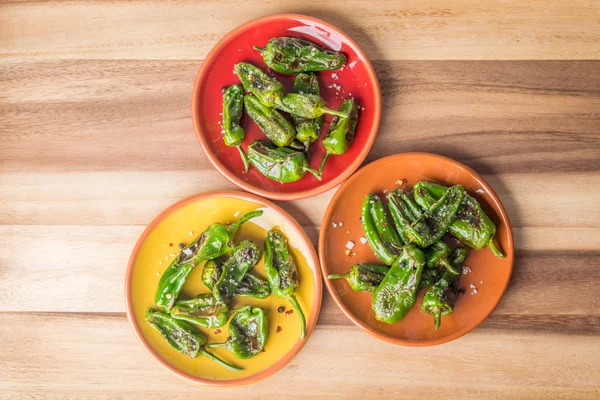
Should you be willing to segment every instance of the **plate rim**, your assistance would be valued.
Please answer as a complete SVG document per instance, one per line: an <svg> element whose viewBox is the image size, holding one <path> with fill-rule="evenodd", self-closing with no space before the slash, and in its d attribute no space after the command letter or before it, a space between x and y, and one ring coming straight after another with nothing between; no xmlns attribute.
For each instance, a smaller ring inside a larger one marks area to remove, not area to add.
<svg viewBox="0 0 600 400"><path fill-rule="evenodd" d="M211 163L219 172L224 177L239 188L259 196L274 200L286 201L302 199L315 196L325 192L345 181L355 173L366 158L372 147L378 134L381 121L382 107L382 101L380 85L374 69L368 57L357 43L348 35L344 31L329 23L320 19L302 14L290 13L282 13L269 15L250 20L234 29L221 38L208 54L199 69L195 79L192 91L191 113L195 136L199 142L203 151ZM259 23L280 19L306 20L320 24L340 35L354 47L365 63L367 72L372 82L374 82L373 88L375 97L374 107L375 111L373 124L369 132L369 136L358 156L337 177L326 183L309 189L291 192L276 192L257 187L233 175L209 149L209 145L202 132L199 111L199 89L207 77L207 68L218 55L224 45L241 32Z"/></svg>
<svg viewBox="0 0 600 400"><path fill-rule="evenodd" d="M504 296L511 280L514 264L514 245L512 227L507 213L502 203L494 190L478 173L471 168L449 157L427 152L408 152L399 153L380 158L362 167L350 178L340 186L330 201L326 210L319 233L318 250L322 275L329 293L336 304L353 323L374 337L392 344L415 347L435 346L455 340L467 334L483 323L494 311ZM500 295L489 312L471 327L464 329L459 329L446 336L437 339L415 340L410 340L393 337L375 330L354 315L345 305L334 288L332 282L325 278L326 274L325 241L325 230L327 229L333 213L333 206L340 198L344 189L360 178L364 170L377 164L391 159L407 157L427 157L433 159L448 161L471 174L480 181L485 189L489 192L492 199L497 205L502 222L506 225L508 246L506 252L512 255L509 267L507 282Z"/></svg>
<svg viewBox="0 0 600 400"><path fill-rule="evenodd" d="M252 384L271 376L287 365L302 349L306 344L315 328L320 312L322 301L322 283L320 262L312 242L300 224L285 210L268 200L249 193L238 191L212 191L197 194L178 201L160 212L145 228L137 240L129 258L125 274L124 290L126 314L130 325L138 341L153 360L178 377L190 383L203 386L222 387L234 387ZM293 347L272 365L252 375L238 379L224 380L201 378L186 373L172 366L165 361L153 350L144 337L135 319L131 297L131 288L133 268L141 247L149 234L170 214L192 202L211 197L232 197L257 203L262 206L272 208L298 231L302 239L308 247L310 255L304 255L311 258L315 267L313 271L315 288L311 316L307 323L307 331L304 339L299 339Z"/></svg>

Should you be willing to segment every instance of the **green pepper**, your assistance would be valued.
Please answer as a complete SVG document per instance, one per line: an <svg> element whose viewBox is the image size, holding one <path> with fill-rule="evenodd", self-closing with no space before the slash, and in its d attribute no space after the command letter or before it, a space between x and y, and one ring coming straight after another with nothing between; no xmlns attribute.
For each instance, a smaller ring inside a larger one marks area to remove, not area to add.
<svg viewBox="0 0 600 400"><path fill-rule="evenodd" d="M229 318L229 310L227 305L219 303L212 294L208 293L200 294L189 300L177 300L171 311L171 316L176 319L185 321L198 326L209 328L218 328L226 324Z"/></svg>
<svg viewBox="0 0 600 400"><path fill-rule="evenodd" d="M262 255L261 251L254 243L249 240L241 240L233 250L231 255L227 261L223 264L222 272L219 278L212 288L212 292L216 300L222 304L228 304L231 299L246 275L252 267L258 263Z"/></svg>
<svg viewBox="0 0 600 400"><path fill-rule="evenodd" d="M362 206L361 221L367 241L377 257L381 259L386 265L391 265L402 251L402 242L393 228L386 213L380 198L375 193L369 193L365 198Z"/></svg>
<svg viewBox="0 0 600 400"><path fill-rule="evenodd" d="M435 330L439 329L441 321L441 316L452 314L458 289L458 282L461 275L453 272L448 268L438 281L430 288L427 291L423 298L421 307L423 311L434 316L434 324ZM453 252L451 258L451 262L456 270L460 270L466 259L468 254L467 248L463 247L458 247Z"/></svg>
<svg viewBox="0 0 600 400"><path fill-rule="evenodd" d="M202 261L219 257L231 251L234 246L233 239L238 230L241 225L252 218L262 215L262 210L255 210L246 214L233 224L228 225L224 225L220 223L213 223L197 238L183 249L177 257L175 257L170 265L163 273L159 281L155 296L155 303L158 307L162 307L168 311L172 308L184 285L193 269Z"/></svg>
<svg viewBox="0 0 600 400"><path fill-rule="evenodd" d="M329 280L342 278L346 279L350 286L354 291L365 292L374 292L381 282L390 268L390 267L383 265L376 265L360 263L352 266L350 270L345 274L331 274L327 277Z"/></svg>
<svg viewBox="0 0 600 400"><path fill-rule="evenodd" d="M342 53L324 49L309 41L291 37L271 38L267 43L264 48L253 46L256 50L260 51L266 65L270 68L280 73L293 75L303 72L334 70L341 68L346 62L346 56Z"/></svg>
<svg viewBox="0 0 600 400"><path fill-rule="evenodd" d="M377 288L373 294L372 301L372 308L375 314L376 319L389 324L392 324L404 318L408 312L416 302L416 295L421 277L422 271L425 264L425 257L423 252L412 243L404 247L403 252L395 261L381 283Z"/></svg>
<svg viewBox="0 0 600 400"><path fill-rule="evenodd" d="M298 181L308 172L312 174L320 181L322 176L315 170L310 167L307 159L304 153L285 147L277 147L268 142L255 140L248 147L248 155L250 163L265 176L270 179L282 183L286 183Z"/></svg>
<svg viewBox="0 0 600 400"><path fill-rule="evenodd" d="M235 146L240 153L244 168L247 173L248 169L248 159L241 145L241 144L246 134L240 124L243 111L243 99L244 95L242 87L236 84L231 86L225 91L223 99L222 120L222 132L224 137L224 141L227 146Z"/></svg>
<svg viewBox="0 0 600 400"><path fill-rule="evenodd" d="M497 257L504 258L505 256L496 246L493 241L496 231L496 227L490 218L486 215L478 201L466 193L458 211L455 219L450 226L449 232L453 236L466 245L476 250L488 246ZM414 193L415 201L423 208L428 208L443 196L448 189L444 186L433 183L422 181L414 185Z"/></svg>
<svg viewBox="0 0 600 400"><path fill-rule="evenodd" d="M296 292L299 286L299 279L296 265L292 256L289 251L286 239L281 232L274 230L270 230L267 234L264 246L265 251L264 264L266 274L274 296L282 299L289 300L299 316L301 324L301 338L304 338L306 333L306 323L304 314L296 297Z"/></svg>
<svg viewBox="0 0 600 400"><path fill-rule="evenodd" d="M249 63L241 62L234 66L234 70L246 91L251 93L264 105L271 108L277 105L281 105L281 101L284 95L284 87L280 82L264 73L262 70Z"/></svg>
<svg viewBox="0 0 600 400"><path fill-rule="evenodd" d="M205 350L206 338L201 332L196 331L192 325L182 320L178 320L166 313L151 309L147 309L145 318L149 325L159 332L161 335L173 349L191 358L196 358L200 356L205 356L222 366L239 373L242 369L231 365Z"/></svg>
<svg viewBox="0 0 600 400"><path fill-rule="evenodd" d="M322 173L326 162L331 154L338 155L345 153L350 146L355 136L356 127L358 122L358 107L353 98L342 101L339 111L344 113L347 117L342 117L335 116L332 120L327 132L322 141L322 144L326 152L320 164L319 172Z"/></svg>
<svg viewBox="0 0 600 400"><path fill-rule="evenodd" d="M268 107L263 104L254 96L247 95L244 98L244 104L247 113L251 118L256 123L271 142L280 147L290 146L293 143L296 133L295 129L291 122L286 119L283 115L273 108Z"/></svg>
<svg viewBox="0 0 600 400"><path fill-rule="evenodd" d="M309 146L318 139L323 121L323 116L312 119L305 118L292 114L291 117L296 130L296 139L304 144L305 152L308 156ZM320 90L317 76L313 73L299 73L295 79L293 89L295 93L304 94L308 94L320 96Z"/></svg>
<svg viewBox="0 0 600 400"><path fill-rule="evenodd" d="M316 95L308 94L288 93L282 99L282 104L277 106L280 109L291 114L305 118L312 119L320 117L325 114L329 114L337 116L341 118L346 118L348 114L340 110L334 110L326 107L325 100Z"/></svg>
<svg viewBox="0 0 600 400"><path fill-rule="evenodd" d="M234 297L243 297L245 296L260 299L266 299L270 294L270 287L266 281L248 272L243 278L234 293ZM224 261L220 258L218 259L208 260L204 266L202 274L202 281L211 291L221 275Z"/></svg>
<svg viewBox="0 0 600 400"><path fill-rule="evenodd" d="M229 338L224 343L212 343L207 346L211 348L225 347L236 357L242 359L250 359L258 354L263 350L268 337L268 320L266 312L260 308L247 306L237 310L228 327Z"/></svg>
<svg viewBox="0 0 600 400"><path fill-rule="evenodd" d="M424 268L422 272L421 277L418 288L418 290L432 286L437 280L439 273L437 269L428 268Z"/></svg>
<svg viewBox="0 0 600 400"><path fill-rule="evenodd" d="M446 269L456 274L460 273L454 267L449 260L452 250L447 244L442 241L440 241L433 244L425 250L426 258L426 266L431 269L436 268L439 266L443 266Z"/></svg>
<svg viewBox="0 0 600 400"><path fill-rule="evenodd" d="M408 243L414 243L423 248L427 247L440 240L448 230L457 213L459 207L464 197L464 188L458 184L450 188L439 200L421 214L415 211L418 207L406 192L402 189L397 189L388 195L388 203L394 220L401 237L407 240Z"/></svg>

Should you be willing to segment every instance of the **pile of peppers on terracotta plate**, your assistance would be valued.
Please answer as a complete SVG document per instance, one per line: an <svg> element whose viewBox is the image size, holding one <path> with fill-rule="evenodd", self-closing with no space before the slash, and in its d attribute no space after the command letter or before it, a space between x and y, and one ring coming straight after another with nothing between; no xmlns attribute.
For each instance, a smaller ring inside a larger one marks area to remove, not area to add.
<svg viewBox="0 0 600 400"><path fill-rule="evenodd" d="M375 254L386 265L355 264L347 274L332 274L327 279L345 278L353 290L373 293L372 306L376 319L392 325L404 318L416 302L418 289L427 289L422 301L421 308L425 313L433 315L435 330L439 329L442 316L452 314L457 297L459 278L468 254L468 248L479 250L487 245L496 257L504 258L504 254L494 245L496 226L485 213L478 202L459 185L448 187L422 180L413 187L413 196L405 189L399 188L387 194L388 208L392 223L380 197L374 193L369 193L363 201L361 219L366 239ZM448 233L462 244L453 250L442 239Z"/></svg>
<svg viewBox="0 0 600 400"><path fill-rule="evenodd" d="M154 302L159 309L147 309L145 320L177 351L192 358L205 356L224 367L237 372L243 370L222 360L206 349L225 346L235 357L242 359L252 358L263 351L268 337L268 320L266 311L259 307L244 306L231 309L231 302L234 297L249 297L264 299L271 295L289 301L298 313L301 324L301 338L305 338L306 328L305 317L295 295L299 285L297 268L284 235L276 230L269 230L264 243L264 266L267 277L266 281L253 274L251 270L263 256L259 247L250 240L243 240L235 245L234 238L241 225L251 219L263 215L260 209L248 213L232 224L213 223L198 238L186 245L180 245L181 251L161 276L156 292ZM202 273L202 281L211 292L201 294L189 299L180 298L180 294L192 271L202 262L205 262ZM231 318L227 341L220 343L207 343L207 338L197 327L214 329L224 326Z"/></svg>
<svg viewBox="0 0 600 400"><path fill-rule="evenodd" d="M285 93L284 87L279 81L252 64L241 62L233 67L241 83L230 86L224 91L221 127L224 141L227 146L235 146L239 151L246 173L251 165L267 178L282 183L297 182L308 172L320 180L329 155L342 155L353 142L358 118L358 106L353 98L344 100L338 110L328 108L320 93L319 82L315 72L340 69L346 62L345 54L324 49L309 41L291 37L271 38L264 48L254 47L260 52L267 67L282 74L296 75L292 93ZM318 171L309 166L310 145L320 137L324 114L335 115L321 142L325 152ZM254 140L244 152L241 144L246 135L240 123L244 111L258 125L268 140ZM282 112L288 113L291 117L290 122Z"/></svg>

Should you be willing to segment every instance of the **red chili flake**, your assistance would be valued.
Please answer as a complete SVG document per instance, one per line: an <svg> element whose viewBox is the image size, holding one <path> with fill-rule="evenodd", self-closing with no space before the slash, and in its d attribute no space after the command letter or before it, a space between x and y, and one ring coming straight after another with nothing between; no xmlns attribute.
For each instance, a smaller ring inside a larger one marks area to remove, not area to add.
<svg viewBox="0 0 600 400"><path fill-rule="evenodd" d="M278 333L282 331L282 327L281 326L277 326L276 331L276 333Z"/></svg>
<svg viewBox="0 0 600 400"><path fill-rule="evenodd" d="M222 331L220 329L216 329L214 332L214 334L220 334Z"/></svg>
<svg viewBox="0 0 600 400"><path fill-rule="evenodd" d="M265 351L264 347L261 351L261 352L265 352Z"/></svg>
<svg viewBox="0 0 600 400"><path fill-rule="evenodd" d="M169 243L169 246L172 247L173 245L173 243Z"/></svg>
<svg viewBox="0 0 600 400"><path fill-rule="evenodd" d="M387 226L387 223L386 222L382 222L382 226L385 227Z"/></svg>
<svg viewBox="0 0 600 400"><path fill-rule="evenodd" d="M285 312L286 317L290 316L293 312L293 310L289 310Z"/></svg>

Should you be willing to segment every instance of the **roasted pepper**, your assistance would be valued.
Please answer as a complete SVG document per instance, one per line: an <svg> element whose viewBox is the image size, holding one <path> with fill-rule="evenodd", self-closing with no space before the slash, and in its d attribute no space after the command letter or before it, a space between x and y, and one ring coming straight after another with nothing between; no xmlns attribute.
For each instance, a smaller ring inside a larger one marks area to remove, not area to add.
<svg viewBox="0 0 600 400"><path fill-rule="evenodd" d="M386 213L380 198L375 193L369 193L365 198L362 206L361 221L367 241L377 257L381 259L386 265L391 265L402 251L402 242L393 228Z"/></svg>
<svg viewBox="0 0 600 400"><path fill-rule="evenodd" d="M254 46L254 48L260 52L266 65L270 68L280 73L293 75L303 72L313 72L340 69L346 62L346 56L342 53L324 49L309 41L291 37L282 37L278 38L273 38L268 41L264 48Z"/></svg>
<svg viewBox="0 0 600 400"><path fill-rule="evenodd" d="M422 310L425 312L434 316L434 324L435 330L439 329L442 316L451 314L456 300L456 296L458 289L458 283L460 274L452 272L450 269L447 269L438 281L432 287L428 289L422 300ZM468 254L468 249L464 247L458 247L452 253L451 262L455 269L459 271L466 259Z"/></svg>
<svg viewBox="0 0 600 400"><path fill-rule="evenodd" d="M440 240L444 234L449 230L450 225L454 219L464 197L464 188L458 184L450 188L439 200L421 214L414 211L419 208L403 189L397 189L388 195L388 202L391 213L401 237L409 243L414 243L423 248L427 247Z"/></svg>
<svg viewBox="0 0 600 400"><path fill-rule="evenodd" d="M184 285L193 269L202 261L219 257L231 251L234 246L233 239L240 226L247 221L252 218L262 215L262 210L255 210L246 214L233 224L228 225L224 225L220 223L213 223L197 238L183 249L177 257L175 257L170 265L163 273L159 281L155 296L155 304L159 307L169 310L172 308Z"/></svg>
<svg viewBox="0 0 600 400"><path fill-rule="evenodd" d="M270 287L266 281L248 272L243 278L234 293L234 297L243 297L245 296L260 299L266 299L270 294ZM224 262L221 258L210 260L205 263L202 274L202 281L211 291L221 275Z"/></svg>
<svg viewBox="0 0 600 400"><path fill-rule="evenodd" d="M293 143L296 133L295 129L291 122L286 119L283 115L273 108L268 107L263 104L254 96L250 95L245 95L244 102L246 112L251 118L260 128L268 139L276 145L280 147L290 146Z"/></svg>
<svg viewBox="0 0 600 400"><path fill-rule="evenodd" d="M251 93L264 105L271 108L281 104L281 101L284 95L284 87L280 82L264 73L262 70L249 63L241 62L234 66L234 70L246 91Z"/></svg>
<svg viewBox="0 0 600 400"><path fill-rule="evenodd" d="M229 337L224 343L212 343L207 346L211 348L225 347L236 357L242 359L248 359L253 357L263 351L268 335L268 320L266 312L260 308L247 306L235 311L235 314L230 323L228 329Z"/></svg>
<svg viewBox="0 0 600 400"><path fill-rule="evenodd" d="M323 116L312 119L305 118L292 114L291 117L296 130L296 139L304 144L305 152L308 156L309 146L318 139L323 121ZM320 96L320 90L317 76L313 73L299 73L295 79L293 89L295 93L304 94L308 94Z"/></svg>
<svg viewBox="0 0 600 400"><path fill-rule="evenodd" d="M282 110L291 114L305 118L314 119L322 116L325 114L329 114L337 116L341 118L345 118L349 115L341 110L334 110L326 107L325 100L316 95L307 94L289 93L283 97L281 105L275 106Z"/></svg>
<svg viewBox="0 0 600 400"><path fill-rule="evenodd" d="M381 282L390 268L390 267L383 265L376 265L360 263L352 266L350 270L345 274L330 274L328 277L329 280L342 278L346 279L350 286L354 291L365 292L374 292Z"/></svg>
<svg viewBox="0 0 600 400"><path fill-rule="evenodd" d="M261 251L254 243L249 240L242 240L233 250L231 255L223 265L222 272L219 278L212 288L212 292L217 302L227 305L231 299L246 275L252 267L258 263L262 255Z"/></svg>
<svg viewBox="0 0 600 400"><path fill-rule="evenodd" d="M205 356L222 366L228 369L238 372L244 370L229 364L209 352L205 350L206 338L203 334L194 329L192 325L182 320L178 320L166 313L151 309L147 309L145 318L149 325L156 329L172 348L181 353L191 358L196 358L200 356Z"/></svg>
<svg viewBox="0 0 600 400"><path fill-rule="evenodd" d="M419 283L418 290L432 286L437 280L437 279L440 274L437 269L425 268L424 268L422 272L421 278Z"/></svg>
<svg viewBox="0 0 600 400"><path fill-rule="evenodd" d="M217 328L226 324L229 318L229 310L227 305L219 303L212 294L208 293L200 294L189 300L177 300L171 311L171 315L176 319L185 321L198 326L209 328Z"/></svg>
<svg viewBox="0 0 600 400"><path fill-rule="evenodd" d="M244 168L247 173L248 170L248 159L241 145L246 133L240 125L244 105L243 100L244 95L242 87L236 84L231 86L225 91L223 99L222 120L222 130L224 141L227 146L235 146L240 153Z"/></svg>
<svg viewBox="0 0 600 400"><path fill-rule="evenodd" d="M450 234L466 245L477 251L487 245L497 257L504 258L505 256L496 246L493 241L496 231L496 226L482 209L480 204L474 198L466 193L455 218L451 224L449 230ZM433 183L422 181L414 185L414 194L415 200L419 205L425 209L429 208L433 204L442 197L447 190L447 187Z"/></svg>
<svg viewBox="0 0 600 400"><path fill-rule="evenodd" d="M268 142L255 140L248 147L248 155L250 163L260 172L268 178L281 183L286 183L298 181L308 172L315 176L320 181L322 176L315 170L310 167L307 159L304 153L285 147L277 147Z"/></svg>
<svg viewBox="0 0 600 400"><path fill-rule="evenodd" d="M452 250L447 244L442 241L440 241L433 244L426 249L425 248L426 262L426 267L432 269L437 268L439 265L450 271L456 274L460 273L458 272L450 262L450 258Z"/></svg>
<svg viewBox="0 0 600 400"><path fill-rule="evenodd" d="M358 106L353 99L348 99L343 101L339 109L340 112L344 113L347 117L341 117L335 116L332 121L325 136L321 142L326 152L320 164L319 172L322 173L326 162L330 155L340 155L346 152L354 139L356 128L358 121Z"/></svg>
<svg viewBox="0 0 600 400"><path fill-rule="evenodd" d="M413 243L404 247L402 253L395 261L381 283L373 293L372 302L372 308L375 314L376 319L387 323L392 324L402 319L408 312L416 302L416 295L425 261L424 253L417 247Z"/></svg>
<svg viewBox="0 0 600 400"><path fill-rule="evenodd" d="M272 292L275 297L288 300L299 315L301 326L301 338L304 338L306 333L306 323L304 314L296 297L296 292L299 286L299 279L296 265L292 256L289 251L286 239L281 232L274 230L270 230L267 234L264 246L265 251L264 264L265 270Z"/></svg>

